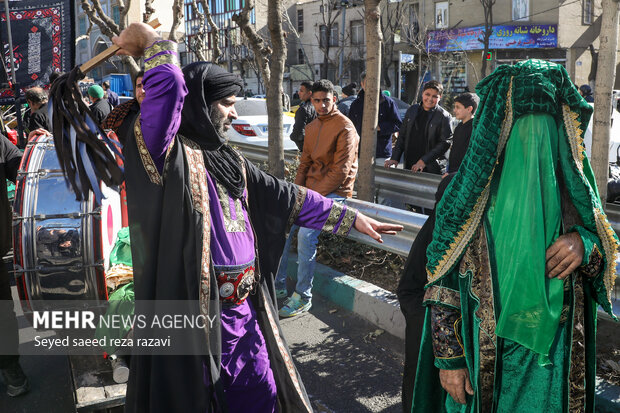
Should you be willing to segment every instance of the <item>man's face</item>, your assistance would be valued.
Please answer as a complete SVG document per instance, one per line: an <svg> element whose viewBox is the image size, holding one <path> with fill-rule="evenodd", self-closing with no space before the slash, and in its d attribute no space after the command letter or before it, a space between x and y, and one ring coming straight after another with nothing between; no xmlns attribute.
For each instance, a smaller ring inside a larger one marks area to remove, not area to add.
<svg viewBox="0 0 620 413"><path fill-rule="evenodd" d="M366 87L366 80L365 78L360 81L361 88L365 90L366 89L365 85Z"/></svg>
<svg viewBox="0 0 620 413"><path fill-rule="evenodd" d="M424 110L429 110L433 109L438 105L441 98L439 91L433 88L430 88L423 91L422 98L422 102Z"/></svg>
<svg viewBox="0 0 620 413"><path fill-rule="evenodd" d="M472 106L466 107L462 104L458 102L454 102L454 115L456 119L460 120L464 120L468 118L471 114L472 110Z"/></svg>
<svg viewBox="0 0 620 413"><path fill-rule="evenodd" d="M141 105L141 104L145 97L145 90L144 92L142 81L143 81L143 77L139 77L136 79L135 92L135 97L139 104Z"/></svg>
<svg viewBox="0 0 620 413"><path fill-rule="evenodd" d="M316 112L320 115L325 115L329 113L333 110L336 101L336 97L331 93L326 92L322 91L317 91L312 94L311 100Z"/></svg>
<svg viewBox="0 0 620 413"><path fill-rule="evenodd" d="M211 121L219 135L223 138L225 137L227 132L231 125L233 120L237 119L238 116L235 109L236 95L231 96L214 102L212 103L210 113Z"/></svg>
<svg viewBox="0 0 620 413"><path fill-rule="evenodd" d="M304 102L309 100L312 94L311 90L306 89L306 87L302 85L301 87L300 85L299 91L298 93L301 100L304 101Z"/></svg>

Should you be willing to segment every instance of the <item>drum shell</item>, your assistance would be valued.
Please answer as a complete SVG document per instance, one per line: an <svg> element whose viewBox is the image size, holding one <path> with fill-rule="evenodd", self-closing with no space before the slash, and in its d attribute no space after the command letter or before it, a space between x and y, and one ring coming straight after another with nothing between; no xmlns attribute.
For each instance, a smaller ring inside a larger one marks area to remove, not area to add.
<svg viewBox="0 0 620 413"><path fill-rule="evenodd" d="M19 295L25 313L51 308L54 301L75 302L74 308L83 308L82 300L88 300L89 305L104 305L107 300L107 290L105 280L105 261L121 225L120 202L117 194L109 188L102 188L108 199L100 206L95 205L93 197L85 201L78 201L64 177L57 158L52 136L38 138L29 143L24 153L17 180L13 222L14 266Z"/></svg>

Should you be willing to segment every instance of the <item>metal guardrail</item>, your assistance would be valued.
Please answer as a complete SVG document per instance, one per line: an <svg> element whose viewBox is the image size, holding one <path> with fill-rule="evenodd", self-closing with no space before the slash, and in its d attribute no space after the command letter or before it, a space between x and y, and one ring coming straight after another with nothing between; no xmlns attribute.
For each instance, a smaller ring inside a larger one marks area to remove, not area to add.
<svg viewBox="0 0 620 413"><path fill-rule="evenodd" d="M356 199L346 199L346 204L356 208L365 215L386 222L404 225L404 230L395 236L384 236L382 245L370 238L355 231L351 231L347 238L406 257L409 253L412 244L420 229L426 220L428 216L375 203L371 203ZM377 196L426 208L433 208L435 203L435 193L441 179L439 175L423 173L415 174L399 169L375 166L375 181ZM267 148L253 145L234 143L250 161L262 163L267 162L268 156ZM620 235L620 204L606 203L606 213L609 220L616 233ZM293 162L298 155L298 151L285 151L285 162ZM620 282L615 287L614 298L615 303L620 299ZM620 261L616 261L616 267L620 274Z"/></svg>

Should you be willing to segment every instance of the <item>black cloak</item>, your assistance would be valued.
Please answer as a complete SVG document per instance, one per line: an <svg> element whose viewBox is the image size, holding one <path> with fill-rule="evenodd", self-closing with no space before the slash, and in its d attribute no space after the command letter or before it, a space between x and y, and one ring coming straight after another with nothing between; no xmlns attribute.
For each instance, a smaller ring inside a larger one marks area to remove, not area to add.
<svg viewBox="0 0 620 413"><path fill-rule="evenodd" d="M209 355L172 356L132 355L125 412L213 412L226 411L225 403L218 402L222 397L219 375L220 360L219 305L218 289L209 251L210 219L208 211L208 191L196 191L196 180L206 179L204 171L208 151L217 149L212 136L206 136L210 119L204 117L206 109L204 105L201 111L194 107L190 109L197 118L188 118L204 129L182 128L187 135L178 134L173 141L161 176L151 168L153 164L144 145L138 119L134 128L134 139L129 139L124 149L129 219L134 270L136 309L138 314L142 300L186 300L191 311L198 311L198 303L208 300L208 315L217 319L214 330L209 332L209 344L204 336L194 337L197 346L209 346ZM244 158L240 163L245 170L245 182L248 193L246 206L255 235L255 245L268 246L257 251L257 273L260 277L259 286L250 297L266 342L277 388L279 412L297 412L312 411L305 389L295 368L279 325L273 282L285 241L285 235L301 209L305 196L304 190L261 171ZM201 63L190 66L206 77L214 66ZM204 383L204 364L210 372L208 380L215 384L216 392L209 392ZM189 107L184 106L183 116L188 116ZM190 95L197 90L188 84ZM208 267L206 276L202 271L206 263ZM202 86L209 83L203 79Z"/></svg>

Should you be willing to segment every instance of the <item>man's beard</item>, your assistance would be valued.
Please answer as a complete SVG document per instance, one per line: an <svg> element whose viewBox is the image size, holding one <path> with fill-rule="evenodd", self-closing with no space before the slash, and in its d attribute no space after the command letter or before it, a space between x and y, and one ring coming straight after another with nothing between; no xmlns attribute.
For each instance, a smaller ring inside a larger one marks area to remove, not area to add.
<svg viewBox="0 0 620 413"><path fill-rule="evenodd" d="M209 114L212 123L216 131L220 138L227 140L227 136L225 128L226 125L230 125L232 121L228 119L219 111L215 105L210 108Z"/></svg>

